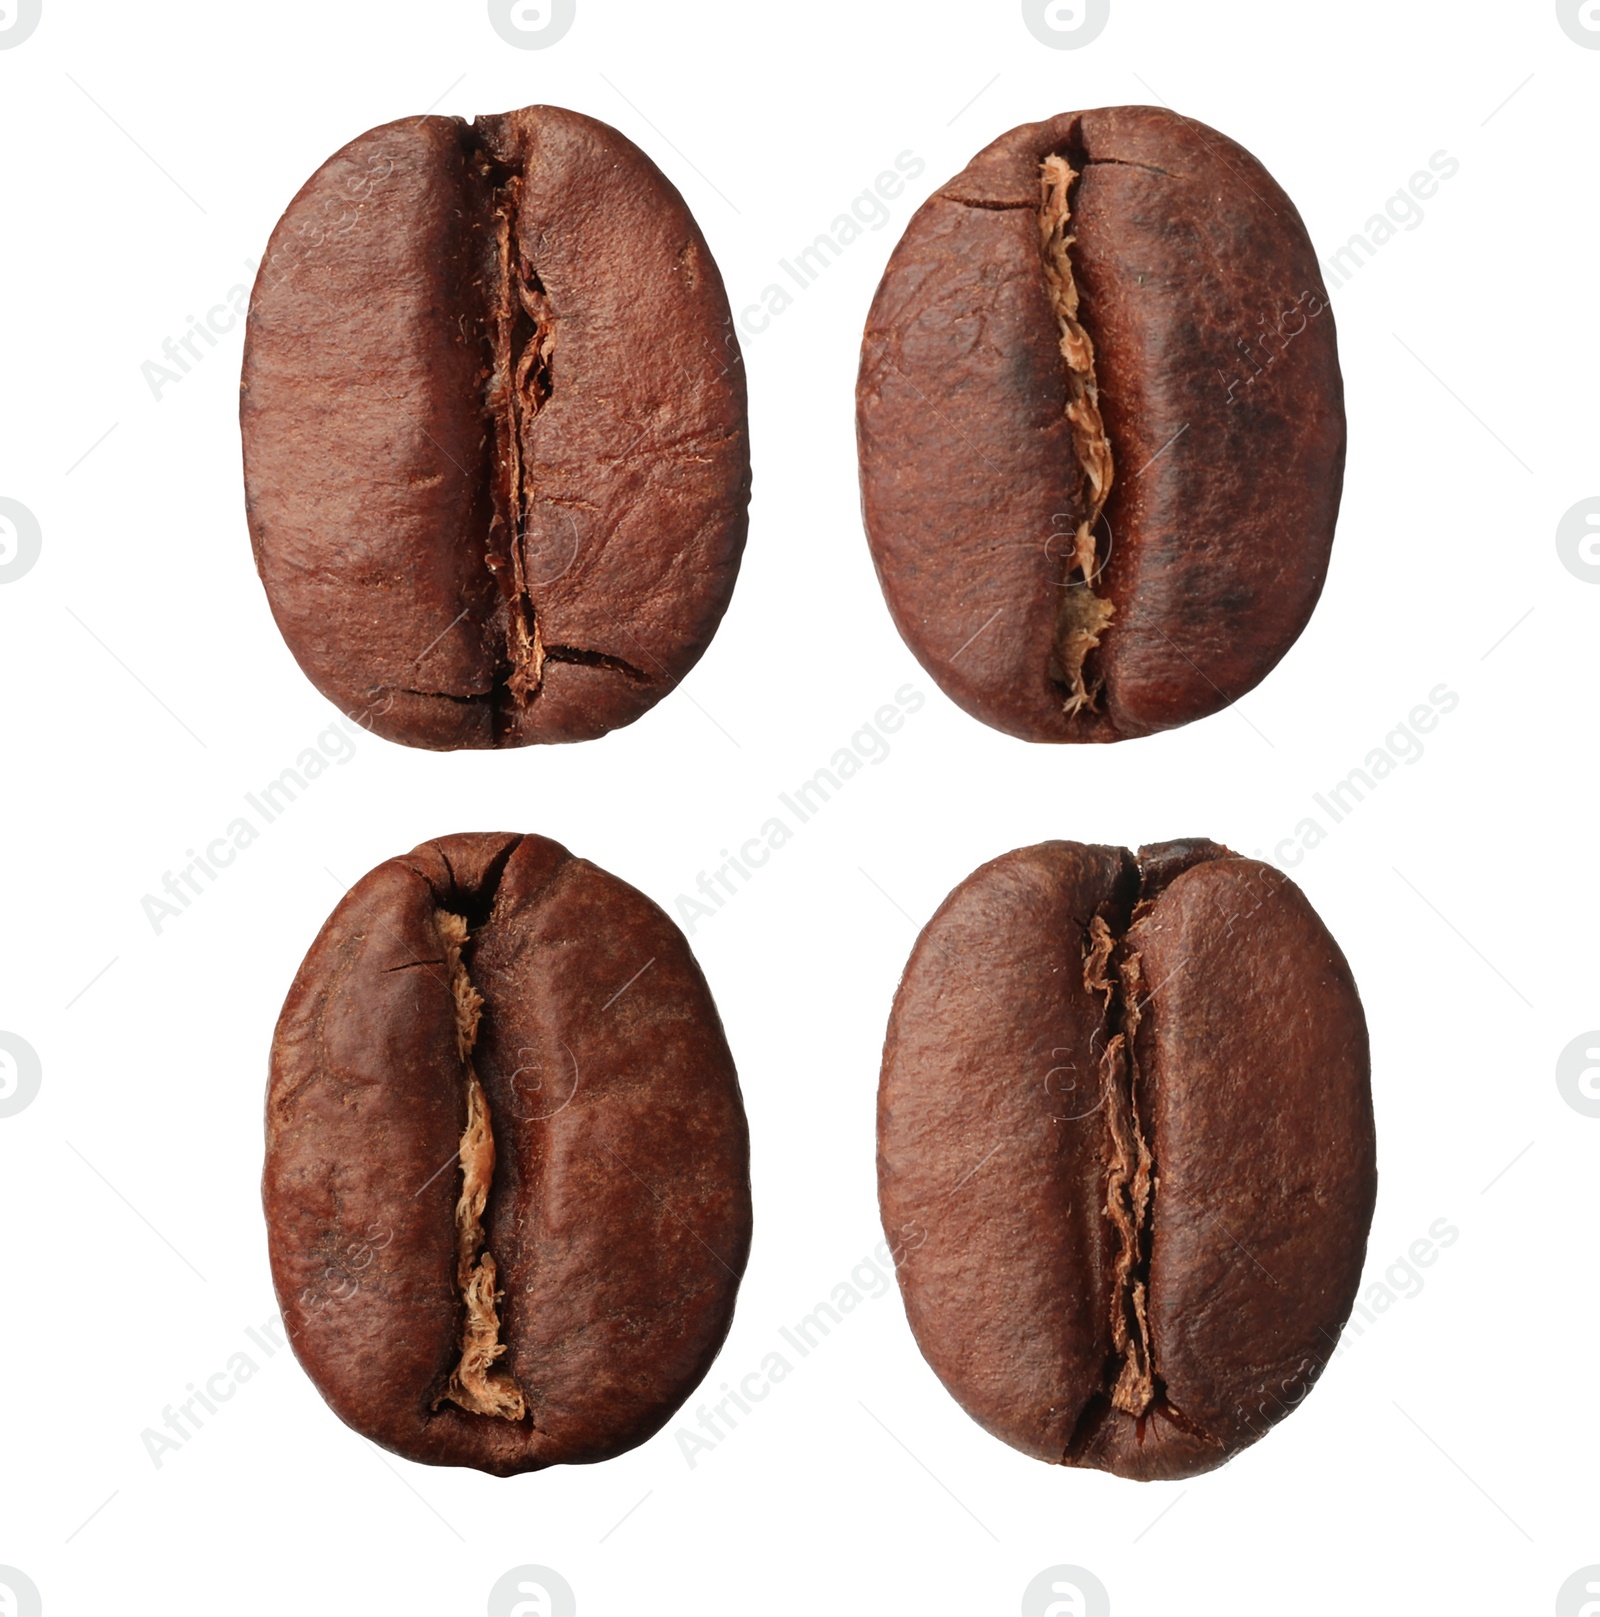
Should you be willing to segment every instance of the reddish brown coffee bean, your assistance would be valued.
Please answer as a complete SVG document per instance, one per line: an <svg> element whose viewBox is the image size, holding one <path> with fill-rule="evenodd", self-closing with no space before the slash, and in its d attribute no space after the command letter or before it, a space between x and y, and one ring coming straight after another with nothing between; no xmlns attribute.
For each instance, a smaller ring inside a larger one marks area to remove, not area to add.
<svg viewBox="0 0 1600 1617"><path fill-rule="evenodd" d="M1335 1348L1359 1281L1377 1186L1367 1038L1361 1004L1344 958L1300 890L1276 869L1197 840L1129 851L1057 841L1014 851L979 869L953 892L920 935L897 995L886 1041L879 1101L879 1195L910 1323L923 1355L955 1398L987 1430L1036 1458L1150 1480L1210 1470L1253 1441L1300 1403Z"/></svg>
<svg viewBox="0 0 1600 1617"><path fill-rule="evenodd" d="M392 740L437 749L589 739L638 718L681 679L705 651L728 603L745 539L749 473L744 373L720 275L680 194L641 151L608 125L560 108L538 106L469 123L446 117L409 118L362 134L311 176L274 231L249 306L241 411L248 510L257 565L284 640L312 682L345 711Z"/></svg>
<svg viewBox="0 0 1600 1617"><path fill-rule="evenodd" d="M1064 115L1002 135L919 209L892 255L867 321L857 393L864 520L884 593L901 636L942 689L968 712L1009 734L1035 741L1114 741L1176 726L1217 711L1258 684L1300 635L1323 588L1346 456L1343 399L1333 320L1313 249L1294 205L1250 153L1203 124L1159 108L1126 107Z"/></svg>
<svg viewBox="0 0 1600 1617"><path fill-rule="evenodd" d="M295 1354L337 1415L365 1436L415 1461L474 1467L500 1475L615 1456L656 1432L704 1376L727 1331L751 1236L747 1131L734 1068L710 994L682 934L661 910L630 886L539 836L456 835L427 844L368 873L334 910L296 976L273 1039L264 1194L274 1284Z"/></svg>

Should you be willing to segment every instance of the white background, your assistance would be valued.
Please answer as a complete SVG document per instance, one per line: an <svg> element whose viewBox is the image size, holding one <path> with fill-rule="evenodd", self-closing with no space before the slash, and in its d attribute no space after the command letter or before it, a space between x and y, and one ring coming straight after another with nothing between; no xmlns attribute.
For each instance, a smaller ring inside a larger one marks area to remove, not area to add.
<svg viewBox="0 0 1600 1617"><path fill-rule="evenodd" d="M558 1568L586 1613L1016 1612L1026 1584L1058 1562L1091 1568L1123 1613L1551 1611L1563 1581L1600 1557L1595 1384L1600 1124L1562 1101L1556 1057L1600 1018L1592 948L1596 584L1561 566L1556 523L1596 487L1595 194L1600 55L1569 40L1549 3L1300 7L1269 0L1115 0L1105 33L1081 50L1039 44L1012 1L811 7L579 0L575 27L550 49L512 49L476 3L45 4L38 32L0 57L0 494L28 506L44 534L38 565L0 589L8 903L0 1023L40 1053L39 1098L0 1124L0 1558L40 1586L45 1611L481 1613L494 1580L523 1562ZM1365 1289L1441 1218L1460 1236L1334 1363L1301 1411L1217 1474L1158 1486L1039 1465L982 1433L916 1354L896 1293L871 1296L692 1469L675 1439L696 1406L625 1458L505 1481L393 1459L339 1424L286 1351L267 1360L244 1335L274 1314L258 1195L266 1050L288 980L345 883L431 835L480 828L544 832L671 908L909 682L925 707L692 941L723 1012L751 1116L757 1236L731 1336L705 1390L749 1372L876 1247L873 1100L884 1019L916 927L976 864L1052 836L1127 844L1197 834L1286 860L1297 823L1442 683L1460 704L1293 872L1349 956L1370 1015L1382 1179ZM362 129L429 108L469 116L543 100L602 117L640 143L685 193L741 308L906 150L927 171L791 308L745 342L756 474L749 551L726 624L683 689L607 740L566 748L433 756L365 736L158 936L140 903L337 719L287 654L252 568L239 479L237 327L157 401L140 367L243 282L285 203L321 160ZM1352 433L1343 511L1322 605L1281 667L1230 712L1156 738L1099 749L1034 747L991 732L940 697L889 624L859 525L851 396L861 325L883 263L916 203L1003 129L1067 109L1159 100L1221 128L1259 156L1295 199L1324 260L1442 150L1461 170L1334 295ZM243 1349L260 1372L158 1468L140 1434Z"/></svg>

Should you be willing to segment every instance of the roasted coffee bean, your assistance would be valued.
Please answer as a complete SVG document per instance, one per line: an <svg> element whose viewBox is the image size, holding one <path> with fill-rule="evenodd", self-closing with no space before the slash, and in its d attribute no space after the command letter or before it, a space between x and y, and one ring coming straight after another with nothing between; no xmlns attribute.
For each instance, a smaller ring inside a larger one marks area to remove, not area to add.
<svg viewBox="0 0 1600 1617"><path fill-rule="evenodd" d="M303 962L276 1027L268 1099L264 1201L276 1292L296 1355L333 1410L360 1433L410 1459L507 1474L616 1456L658 1430L704 1376L727 1331L750 1240L747 1131L735 1071L712 998L683 936L663 912L633 888L540 836L470 834L444 837L373 869L340 902Z"/></svg>
<svg viewBox="0 0 1600 1617"><path fill-rule="evenodd" d="M1343 956L1298 888L1277 870L1205 841L1170 842L1139 851L1056 841L1014 851L980 868L953 892L920 935L898 991L887 1036L879 1100L879 1198L911 1327L926 1360L963 1408L990 1432L1036 1458L1150 1480L1210 1470L1259 1437L1301 1401L1335 1348L1358 1286L1377 1184L1367 1034L1358 994Z"/></svg>
<svg viewBox="0 0 1600 1617"><path fill-rule="evenodd" d="M1302 632L1323 586L1341 490L1346 434L1333 318L1312 246L1293 204L1254 158L1218 132L1166 110L1133 106L1064 115L1002 135L919 209L893 254L868 317L857 392L864 521L891 615L911 650L953 701L995 728L1031 741L1115 741L1180 725L1223 708L1262 680Z"/></svg>
<svg viewBox="0 0 1600 1617"><path fill-rule="evenodd" d="M358 136L308 180L274 231L250 301L241 411L248 510L257 566L281 632L304 672L331 701L389 740L438 749L584 740L635 720L682 678L704 652L729 601L745 537L749 471L744 374L722 282L701 233L678 192L642 152L608 125L560 108L537 106L468 123L442 115L402 120Z"/></svg>

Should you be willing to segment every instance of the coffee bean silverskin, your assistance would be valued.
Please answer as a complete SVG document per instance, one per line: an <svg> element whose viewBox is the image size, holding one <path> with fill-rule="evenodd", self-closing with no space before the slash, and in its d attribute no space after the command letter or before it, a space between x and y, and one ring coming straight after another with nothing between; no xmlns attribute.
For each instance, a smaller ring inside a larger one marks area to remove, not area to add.
<svg viewBox="0 0 1600 1617"><path fill-rule="evenodd" d="M1187 1477L1220 1465L1297 1407L1334 1351L1359 1283L1377 1184L1366 1021L1345 959L1299 889L1276 869L1204 841L1169 842L1139 851L1058 841L1015 850L982 867L958 886L920 934L896 996L885 1047L879 1098L879 1202L909 1320L922 1354L960 1405L988 1431L1035 1458L1147 1480Z"/></svg>
<svg viewBox="0 0 1600 1617"><path fill-rule="evenodd" d="M274 231L250 298L240 411L247 506L256 563L283 639L313 684L345 712L387 739L436 750L592 739L638 718L688 673L706 649L730 599L745 539L750 479L744 372L720 274L685 201L645 154L610 126L559 107L535 106L469 123L443 115L405 119L364 133L326 162L300 190Z"/></svg>
<svg viewBox="0 0 1600 1617"><path fill-rule="evenodd" d="M1172 728L1218 711L1261 682L1300 635L1324 585L1341 491L1347 437L1333 316L1312 245L1292 202L1255 158L1219 132L1163 108L1121 107L1066 114L1003 134L918 210L891 257L867 319L857 386L863 522L896 628L932 678L967 712L1010 735L1039 742L1110 742Z"/></svg>
<svg viewBox="0 0 1600 1617"><path fill-rule="evenodd" d="M751 1236L747 1129L734 1067L710 993L682 934L658 907L625 883L539 836L468 834L443 837L379 866L351 888L322 929L294 980L273 1039L263 1194L275 1291L295 1354L336 1415L366 1437L411 1460L512 1474L613 1457L656 1433L705 1375L727 1332Z"/></svg>

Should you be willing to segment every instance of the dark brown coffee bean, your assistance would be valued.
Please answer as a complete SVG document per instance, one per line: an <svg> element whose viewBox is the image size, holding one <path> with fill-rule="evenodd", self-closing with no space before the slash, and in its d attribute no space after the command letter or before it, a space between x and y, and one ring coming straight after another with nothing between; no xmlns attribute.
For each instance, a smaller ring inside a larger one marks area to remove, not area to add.
<svg viewBox="0 0 1600 1617"><path fill-rule="evenodd" d="M657 906L618 879L537 836L473 834L444 837L378 867L354 886L324 926L294 981L273 1039L264 1198L275 1287L295 1353L334 1411L358 1432L415 1461L476 1467L500 1475L614 1456L654 1434L703 1377L727 1331L750 1240L747 1131L734 1068L710 994L682 934Z"/></svg>
<svg viewBox="0 0 1600 1617"><path fill-rule="evenodd" d="M1184 1477L1217 1466L1296 1407L1333 1351L1356 1294L1375 1196L1376 1171L1366 1023L1346 961L1299 889L1276 869L1196 840L1140 850L1052 842L1012 852L982 867L954 891L920 935L897 995L886 1042L879 1101L879 1199L913 1333L928 1363L969 1414L992 1433L1037 1458L1145 1479Z"/></svg>
<svg viewBox="0 0 1600 1617"><path fill-rule="evenodd" d="M749 471L744 375L721 278L681 195L642 152L609 126L560 108L538 106L469 123L446 117L409 118L362 134L313 174L275 229L250 302L241 409L247 502L256 560L283 637L313 683L344 710L392 740L436 749L589 739L638 718L684 676L705 650L729 601L745 537Z"/></svg>
<svg viewBox="0 0 1600 1617"><path fill-rule="evenodd" d="M868 317L857 392L864 519L884 593L902 637L942 689L968 712L1009 734L1036 741L1114 741L1180 725L1223 708L1262 680L1299 636L1323 588L1346 456L1343 400L1332 316L1312 246L1294 205L1255 159L1220 133L1164 109L1129 107L1070 114L1012 130L984 150L916 213L892 256Z"/></svg>

